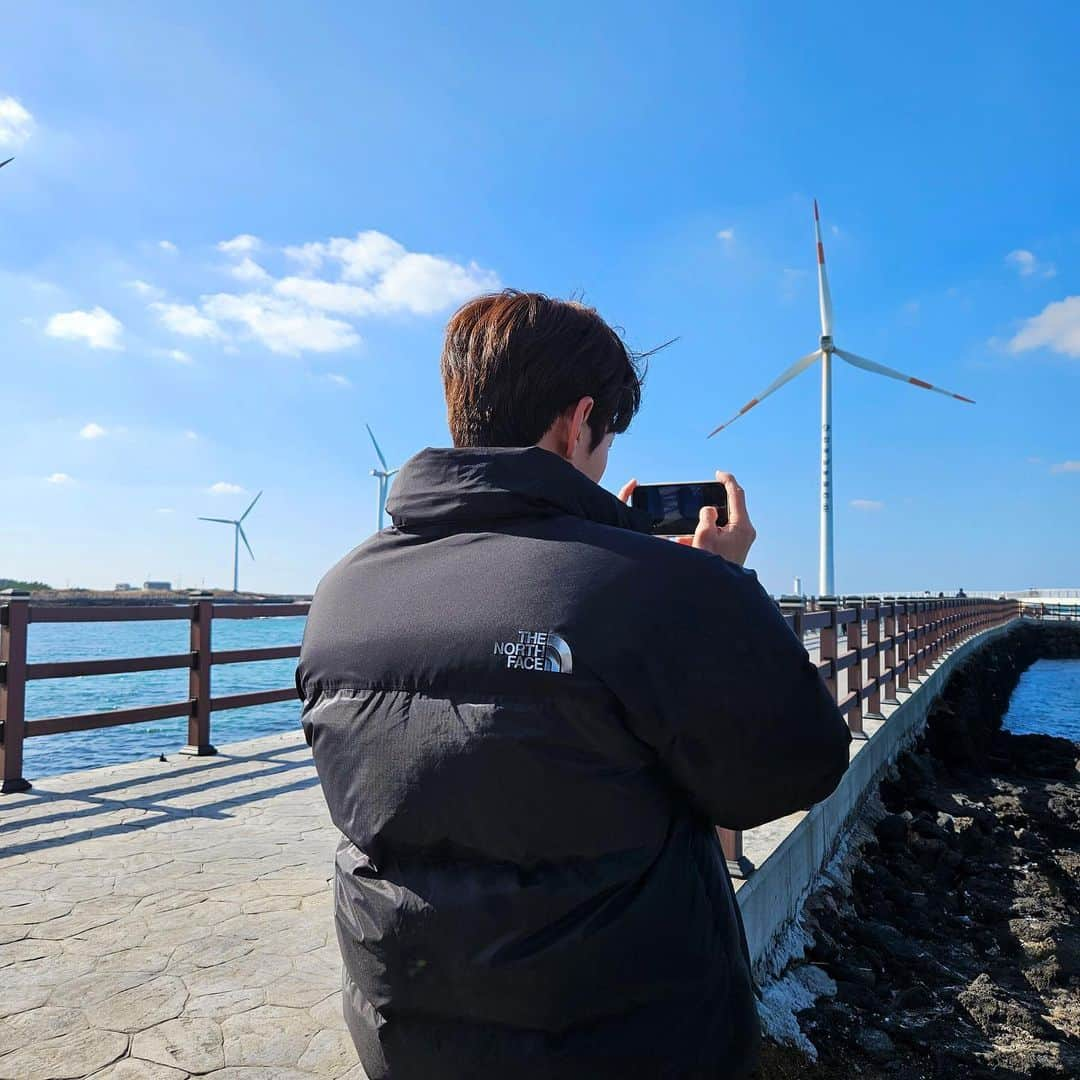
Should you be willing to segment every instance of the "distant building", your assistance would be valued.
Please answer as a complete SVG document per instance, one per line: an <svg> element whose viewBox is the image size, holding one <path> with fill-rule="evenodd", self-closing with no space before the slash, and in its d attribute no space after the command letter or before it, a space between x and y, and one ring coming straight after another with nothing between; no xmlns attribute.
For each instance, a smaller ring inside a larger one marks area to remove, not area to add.
<svg viewBox="0 0 1080 1080"><path fill-rule="evenodd" d="M117 583L114 587L114 591L132 591L133 587L130 583Z"/></svg>
<svg viewBox="0 0 1080 1080"><path fill-rule="evenodd" d="M165 591L172 591L172 583L169 581L162 581L148 580L143 583L142 590Z"/></svg>

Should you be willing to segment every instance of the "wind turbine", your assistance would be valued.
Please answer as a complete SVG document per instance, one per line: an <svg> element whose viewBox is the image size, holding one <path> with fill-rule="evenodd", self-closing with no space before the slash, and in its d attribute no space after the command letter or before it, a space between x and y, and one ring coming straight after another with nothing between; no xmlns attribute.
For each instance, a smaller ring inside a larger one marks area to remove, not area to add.
<svg viewBox="0 0 1080 1080"><path fill-rule="evenodd" d="M382 452L369 425L365 424L382 468L380 469L371 469L371 475L378 478L378 494L377 527L380 531L384 527L385 513L385 507L390 480L399 469L390 470Z"/></svg>
<svg viewBox="0 0 1080 1080"><path fill-rule="evenodd" d="M210 517L199 517L199 520L228 524L234 526L234 577L233 592L238 593L238 566L239 544L241 538L253 561L254 557L252 550L242 527L242 523L257 503L263 492L261 490L252 501L239 519L225 519Z"/></svg>
<svg viewBox="0 0 1080 1080"><path fill-rule="evenodd" d="M5 166L15 159L14 157L10 157L0 163L0 168Z"/></svg>
<svg viewBox="0 0 1080 1080"><path fill-rule="evenodd" d="M831 437L832 414L831 400L832 356L836 356L854 366L873 373L886 376L972 404L973 400L836 347L833 341L833 317L831 297L827 278L817 199L814 203L815 233L817 248L819 299L821 334L817 348L797 361L764 390L742 407L736 415L712 431L708 437L715 435L818 360L822 360L821 482L819 596L831 596L834 592L833 517L832 495L833 489Z"/></svg>

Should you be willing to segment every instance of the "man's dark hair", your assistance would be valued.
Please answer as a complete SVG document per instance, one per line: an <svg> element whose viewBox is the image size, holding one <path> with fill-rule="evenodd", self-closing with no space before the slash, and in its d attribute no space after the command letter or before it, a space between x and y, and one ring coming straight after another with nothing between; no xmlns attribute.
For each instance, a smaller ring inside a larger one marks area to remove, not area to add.
<svg viewBox="0 0 1080 1080"><path fill-rule="evenodd" d="M447 326L441 364L451 434L455 446L534 446L560 416L587 395L595 400L588 420L593 450L607 434L625 432L640 405L642 376L638 358L595 310L577 302L553 299L544 295L509 289L470 300L453 315Z"/></svg>

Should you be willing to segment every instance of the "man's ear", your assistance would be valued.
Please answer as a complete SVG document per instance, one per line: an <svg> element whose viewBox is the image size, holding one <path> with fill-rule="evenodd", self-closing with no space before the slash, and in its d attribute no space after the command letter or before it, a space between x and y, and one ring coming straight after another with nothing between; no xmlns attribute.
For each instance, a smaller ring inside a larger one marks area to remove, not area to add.
<svg viewBox="0 0 1080 1080"><path fill-rule="evenodd" d="M568 435L567 457L571 457L583 434L591 441L591 431L587 426L587 421L595 402L592 397L587 396L580 399L570 416Z"/></svg>

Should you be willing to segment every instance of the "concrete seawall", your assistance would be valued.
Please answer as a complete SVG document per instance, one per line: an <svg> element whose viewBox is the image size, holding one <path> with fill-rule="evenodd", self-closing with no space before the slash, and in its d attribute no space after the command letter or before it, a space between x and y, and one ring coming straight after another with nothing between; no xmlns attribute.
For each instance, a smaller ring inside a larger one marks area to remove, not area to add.
<svg viewBox="0 0 1080 1080"><path fill-rule="evenodd" d="M865 726L869 739L852 742L850 766L834 794L807 812L793 815L746 833L746 852L758 867L748 879L737 884L737 896L745 926L752 961L759 976L770 970L778 945L839 843L867 795L874 790L884 771L923 731L928 714L957 667L979 650L1024 622L1019 619L975 636L941 657L915 691L903 695L899 705L884 705L884 720L866 719Z"/></svg>

